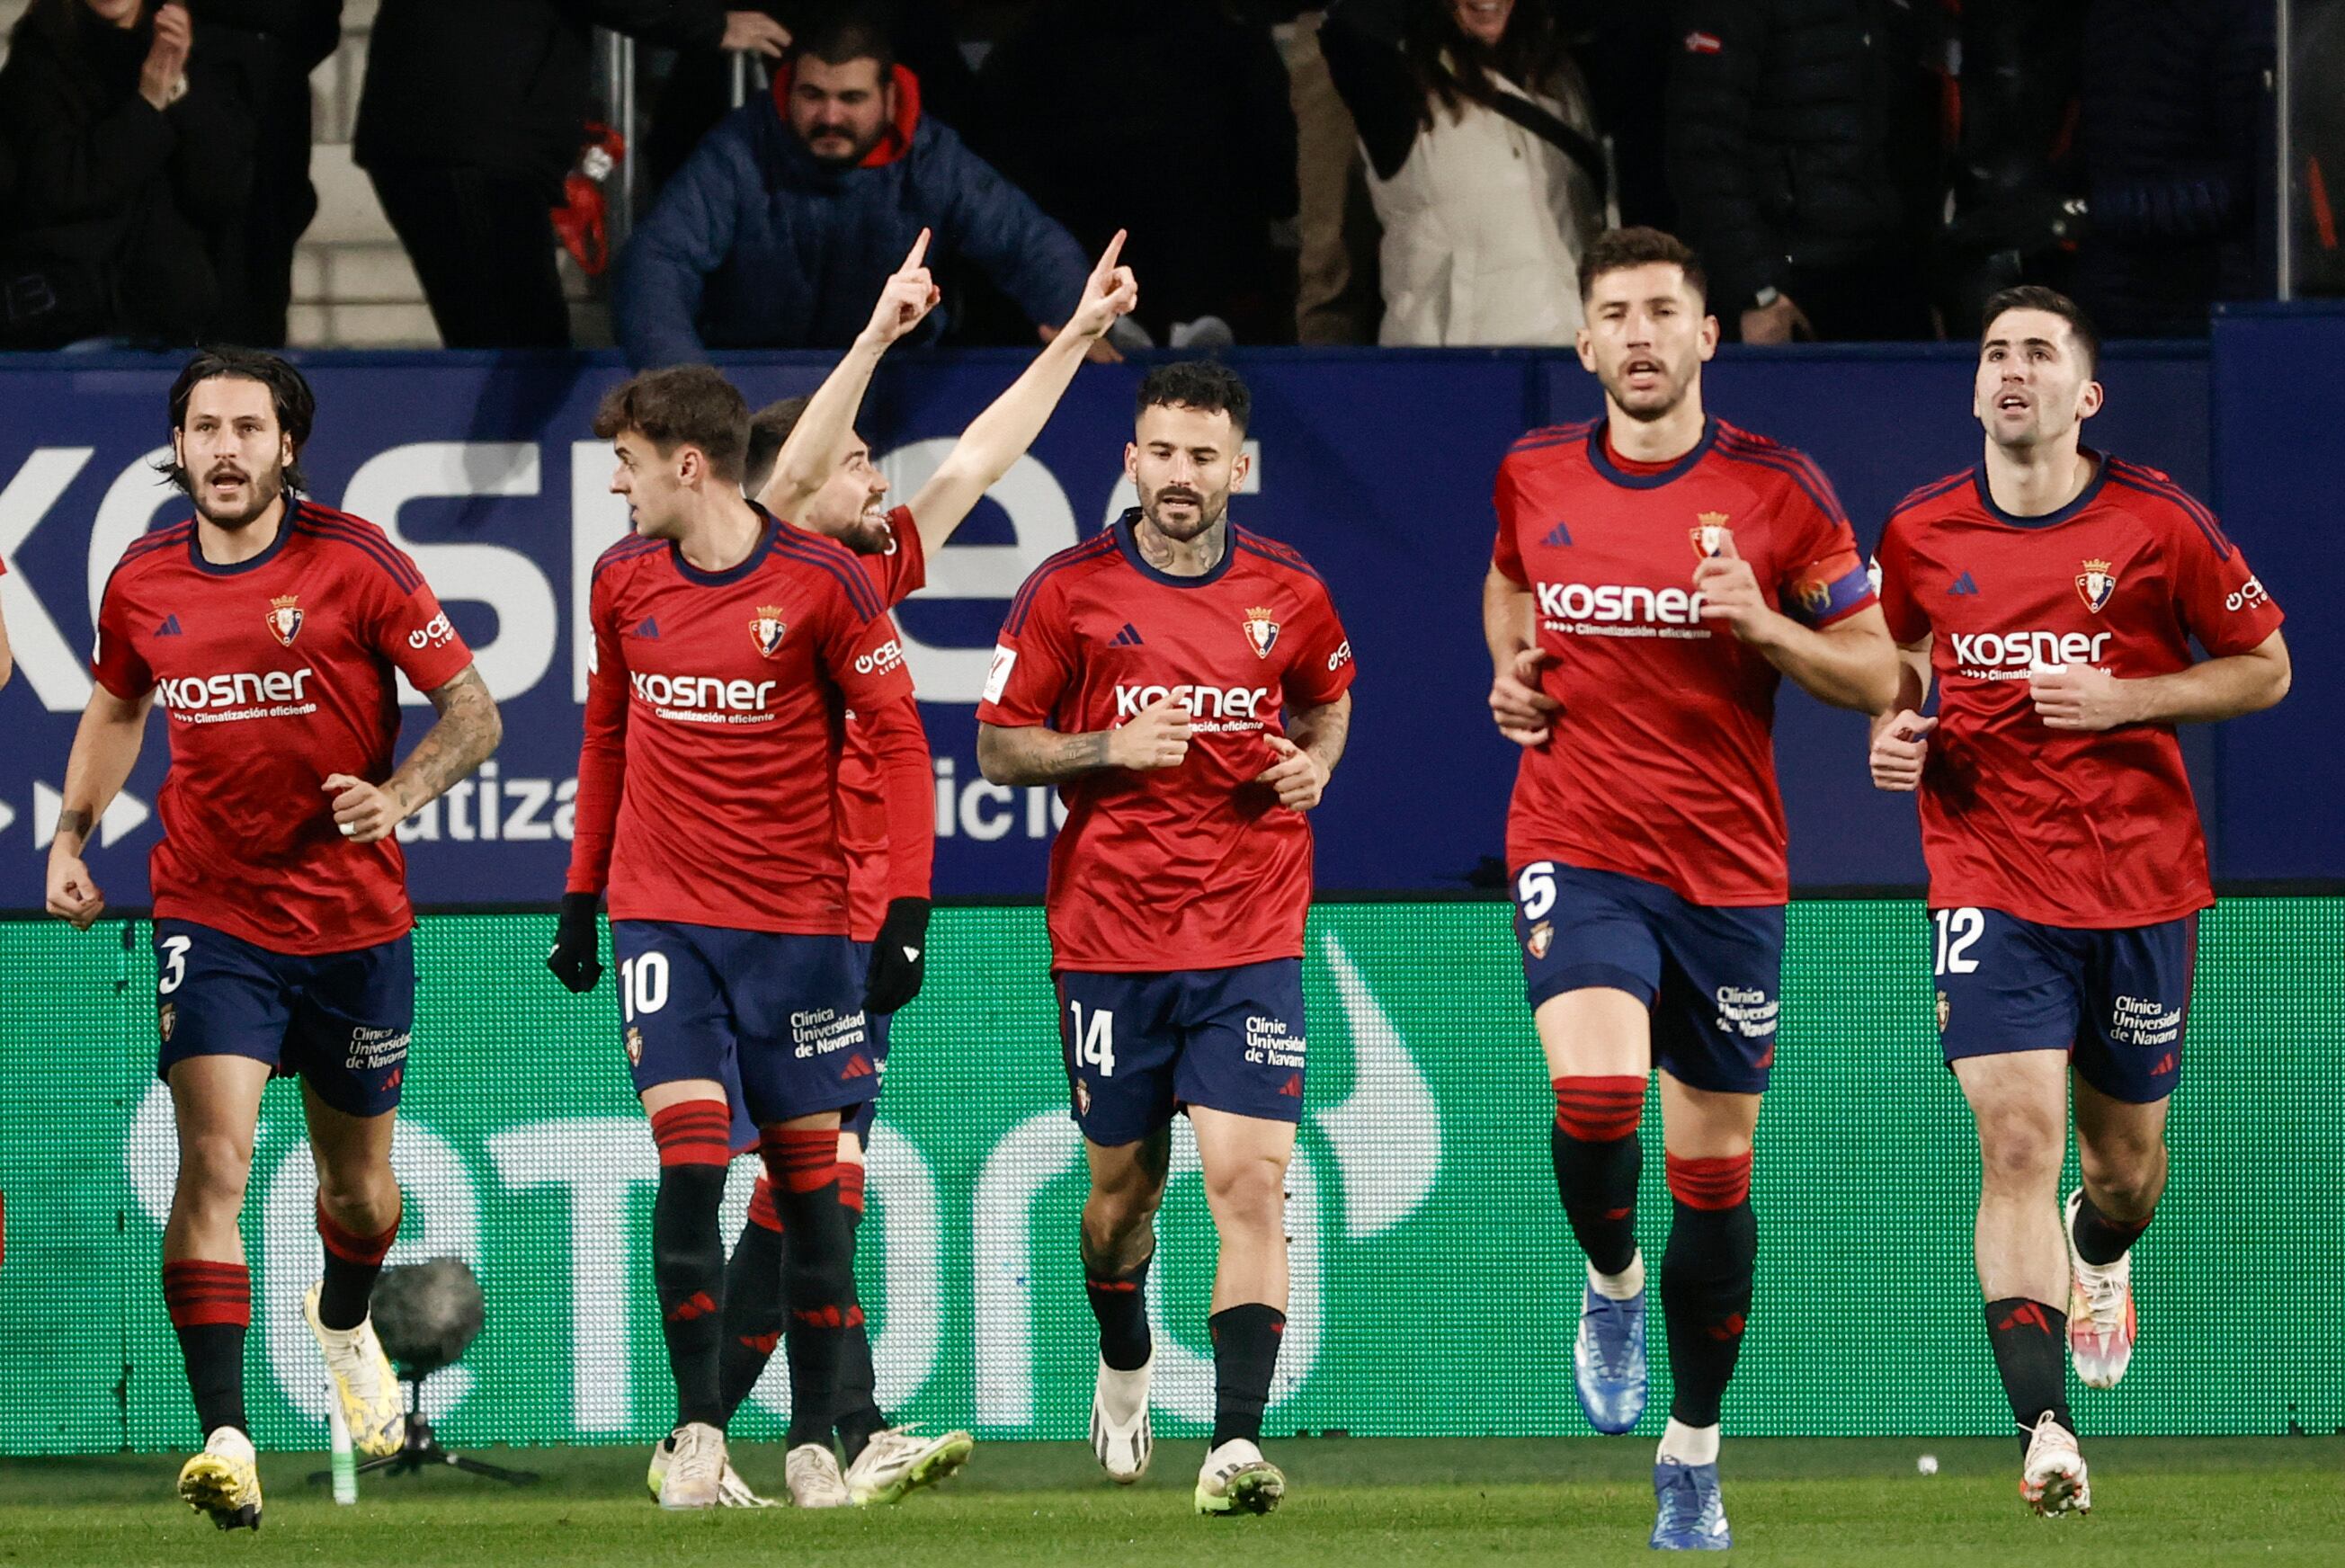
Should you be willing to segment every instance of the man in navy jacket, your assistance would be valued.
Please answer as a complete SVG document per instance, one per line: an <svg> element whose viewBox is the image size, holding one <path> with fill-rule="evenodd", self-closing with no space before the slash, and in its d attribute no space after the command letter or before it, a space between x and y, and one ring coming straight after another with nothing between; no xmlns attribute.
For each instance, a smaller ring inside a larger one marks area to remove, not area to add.
<svg viewBox="0 0 2345 1568"><path fill-rule="evenodd" d="M614 302L616 329L633 366L645 369L702 359L712 348L844 348L868 317L868 301L923 227L933 230L937 253L972 264L1034 320L1042 338L1081 294L1090 264L1070 233L965 147L954 131L920 115L918 84L875 28L851 21L805 33L770 92L735 111L708 135L640 223L619 261Z"/></svg>

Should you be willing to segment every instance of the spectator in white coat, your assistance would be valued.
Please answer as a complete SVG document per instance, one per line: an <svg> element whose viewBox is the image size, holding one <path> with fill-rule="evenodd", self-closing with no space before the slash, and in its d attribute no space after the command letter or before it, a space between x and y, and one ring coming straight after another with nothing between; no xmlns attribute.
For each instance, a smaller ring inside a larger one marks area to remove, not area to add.
<svg viewBox="0 0 2345 1568"><path fill-rule="evenodd" d="M1581 251L1605 226L1606 168L1584 88L1547 0L1342 0L1329 10L1319 41L1333 81L1354 116L1368 161L1370 191L1382 230L1380 266L1385 309L1378 341L1386 345L1568 345L1582 321L1576 276Z"/></svg>

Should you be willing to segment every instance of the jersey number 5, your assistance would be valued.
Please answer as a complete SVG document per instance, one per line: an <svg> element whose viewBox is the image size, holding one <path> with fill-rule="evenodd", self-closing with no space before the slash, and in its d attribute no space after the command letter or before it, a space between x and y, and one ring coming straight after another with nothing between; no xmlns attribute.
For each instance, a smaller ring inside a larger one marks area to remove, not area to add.
<svg viewBox="0 0 2345 1568"><path fill-rule="evenodd" d="M1094 1066L1101 1077L1112 1076L1115 1063L1112 1038L1112 1010L1092 1010L1086 1025L1083 1006L1080 1001L1070 1001L1071 1017L1077 1067Z"/></svg>

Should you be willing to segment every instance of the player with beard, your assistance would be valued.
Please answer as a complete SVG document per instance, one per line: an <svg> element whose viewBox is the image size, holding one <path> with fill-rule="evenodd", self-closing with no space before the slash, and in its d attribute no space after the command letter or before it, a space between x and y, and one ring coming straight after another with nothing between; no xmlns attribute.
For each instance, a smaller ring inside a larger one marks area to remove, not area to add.
<svg viewBox="0 0 2345 1568"><path fill-rule="evenodd" d="M251 1291L239 1227L264 1087L271 1077L299 1075L319 1182L317 1214L325 1272L303 1303L358 1447L374 1456L397 1452L405 1432L400 1388L369 1320L368 1297L399 1226L402 1202L389 1157L413 1010L412 922L395 826L484 761L500 739L499 715L464 644L411 561L376 526L308 501L298 462L315 415L311 389L293 365L270 354L220 349L191 359L169 392L172 456L164 472L194 501L195 517L145 534L127 548L101 595L92 693L71 750L47 878L47 909L86 930L106 908L82 850L134 767L156 697L168 715L170 767L157 804L164 834L150 859L162 1076L174 1101L179 1165L162 1249L165 1302L180 1343L204 1445L178 1474L178 1495L223 1528L259 1526L263 1504L241 1382ZM429 695L438 721L394 770L399 674Z"/></svg>
<svg viewBox="0 0 2345 1568"><path fill-rule="evenodd" d="M1879 552L1883 608L1903 652L1895 703L1874 724L1872 774L1882 789L1917 791L1935 928L1936 1014L1943 1052L1974 1114L1983 1157L1974 1240L1990 1345L2023 1442L2022 1497L2041 1515L2089 1511L2090 1490L2066 1394L2062 1340L2086 1387L2113 1388L2128 1367L2137 1332L2129 1250L2148 1226L2167 1177L2164 1125L2179 1074L2199 911L2213 902L2203 835L2174 725L2218 722L2276 704L2291 682L2280 611L2206 507L2158 471L2083 447L2081 426L2102 408L2096 332L2074 302L2048 288L2022 286L1988 300L1973 400L1986 435L1981 464L1914 491L1891 514ZM2059 1187L2072 1102L2082 1184L2061 1203ZM1941 695L1936 717L1921 717L1934 676Z"/></svg>
<svg viewBox="0 0 2345 1568"><path fill-rule="evenodd" d="M969 426L909 506L886 507L889 486L852 423L882 354L919 325L939 298L925 261L925 234L888 284L865 331L815 394L775 403L753 416L745 488L772 512L849 546L891 608L925 585L928 561L1039 435L1089 349L1137 300L1136 281L1118 262L1120 233L1094 268L1075 314L1022 376ZM867 728L850 718L838 773L837 826L849 868L850 934L874 975L919 974L929 905L926 898L895 895L882 784ZM878 1406L867 1325L848 1330L834 1425L857 1502L891 1502L958 1469L974 1446L967 1431L923 1434L891 1427ZM776 1347L786 1313L781 1295L785 1239L771 1179L760 1177L726 1271L720 1385L728 1415L753 1390ZM864 1215L866 1152L877 1100L854 1108L841 1126L839 1189L851 1226ZM884 1089L896 982L874 986L870 1044ZM672 1452L665 1442L655 1448L648 1482L656 1496ZM743 1506L756 1502L746 1487L728 1482L726 1496Z"/></svg>
<svg viewBox="0 0 2345 1568"><path fill-rule="evenodd" d="M1644 1268L1633 1230L1648 1077L1658 1067L1673 1217L1660 1277L1675 1394L1657 1460L1655 1549L1721 1549L1731 1542L1717 1472L1720 1411L1750 1310L1758 1232L1749 1199L1753 1132L1773 1053L1788 873L1770 731L1782 676L1833 705L1874 713L1893 693L1895 657L1849 525L1824 476L1802 455L1705 414L1700 375L1719 338L1698 258L1676 238L1645 228L1599 237L1579 264L1586 318L1577 350L1605 391L1605 417L1530 432L1501 462L1494 494L1499 525L1484 595L1484 626L1496 673L1488 703L1501 731L1523 748L1507 831L1528 996L1557 1099L1550 1149L1560 1199L1589 1269L1573 1359L1579 1396L1591 1423L1608 1433L1629 1431L1646 1403Z"/></svg>
<svg viewBox="0 0 2345 1568"><path fill-rule="evenodd" d="M1283 1189L1303 1103L1305 1045L1301 955L1313 878L1308 820L1342 754L1351 718L1352 652L1323 582L1295 551L1231 521L1228 503L1246 475L1247 388L1217 363L1172 363L1144 377L1125 467L1141 501L1102 533L1043 562L1012 600L979 710L979 765L994 784L1060 786L1067 818L1052 846L1046 904L1065 1066L1091 1176L1080 1237L1085 1280L1101 1345L1091 1428L1096 1454L1116 1482L1137 1481L1152 1457L1149 1396L1152 1351L1144 1290L1177 1109L1189 1114L1220 1245L1208 1320L1215 1362L1215 1419L1193 1503L1203 1513L1268 1512L1282 1500L1285 1480L1258 1447L1283 1331L1288 1284Z"/></svg>

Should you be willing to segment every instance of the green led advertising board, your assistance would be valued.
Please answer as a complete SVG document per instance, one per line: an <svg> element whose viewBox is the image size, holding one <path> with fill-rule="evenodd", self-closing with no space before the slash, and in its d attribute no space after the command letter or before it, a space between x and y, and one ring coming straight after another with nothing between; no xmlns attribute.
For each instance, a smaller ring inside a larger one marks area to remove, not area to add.
<svg viewBox="0 0 2345 1568"><path fill-rule="evenodd" d="M1384 1434L1584 1434L1568 1364L1581 1268L1555 1198L1547 1147L1553 1102L1522 1001L1508 906L1486 902L1323 905L1308 936L1309 1090L1289 1198L1294 1291L1268 1430ZM551 916L461 913L418 926L419 1012L396 1157L409 1207L394 1262L460 1254L483 1280L488 1327L459 1365L431 1379L425 1396L450 1443L650 1442L673 1417L646 1257L655 1154L627 1083L612 987L574 999L543 971ZM1914 902L1848 900L1793 905L1774 1086L1760 1125L1754 1194L1762 1237L1757 1299L1725 1424L1739 1434L1994 1433L2009 1426L1983 1336L1969 1249L1977 1160L1967 1116L1934 1047L1926 916ZM2345 1141L2337 1078L2345 1025L2345 899L2230 900L2204 918L2167 1199L2136 1258L2143 1341L2119 1391L2076 1392L2086 1433L2263 1433L2345 1427ZM1096 1343L1074 1249L1081 1189L1037 909L965 907L939 912L927 992L897 1023L859 1264L885 1405L898 1419L966 1425L986 1439L1082 1435ZM0 1170L8 1228L0 1290L0 1453L184 1449L197 1437L158 1286L158 1242L175 1166L168 1101L154 1079L154 969L143 922L110 922L87 934L28 920L0 925ZM268 1094L244 1219L256 1310L247 1378L256 1435L265 1448L321 1445L324 1380L298 1306L319 1265L298 1091L281 1083ZM1154 1276L1160 1436L1202 1431L1213 1403L1203 1327L1212 1244L1192 1146L1180 1138ZM1639 1235L1656 1259L1666 1230L1656 1108L1649 1105ZM777 1438L788 1406L781 1358L736 1422L736 1438ZM736 1167L726 1223L735 1232L755 1173ZM1650 1427L1669 1402L1659 1326Z"/></svg>

